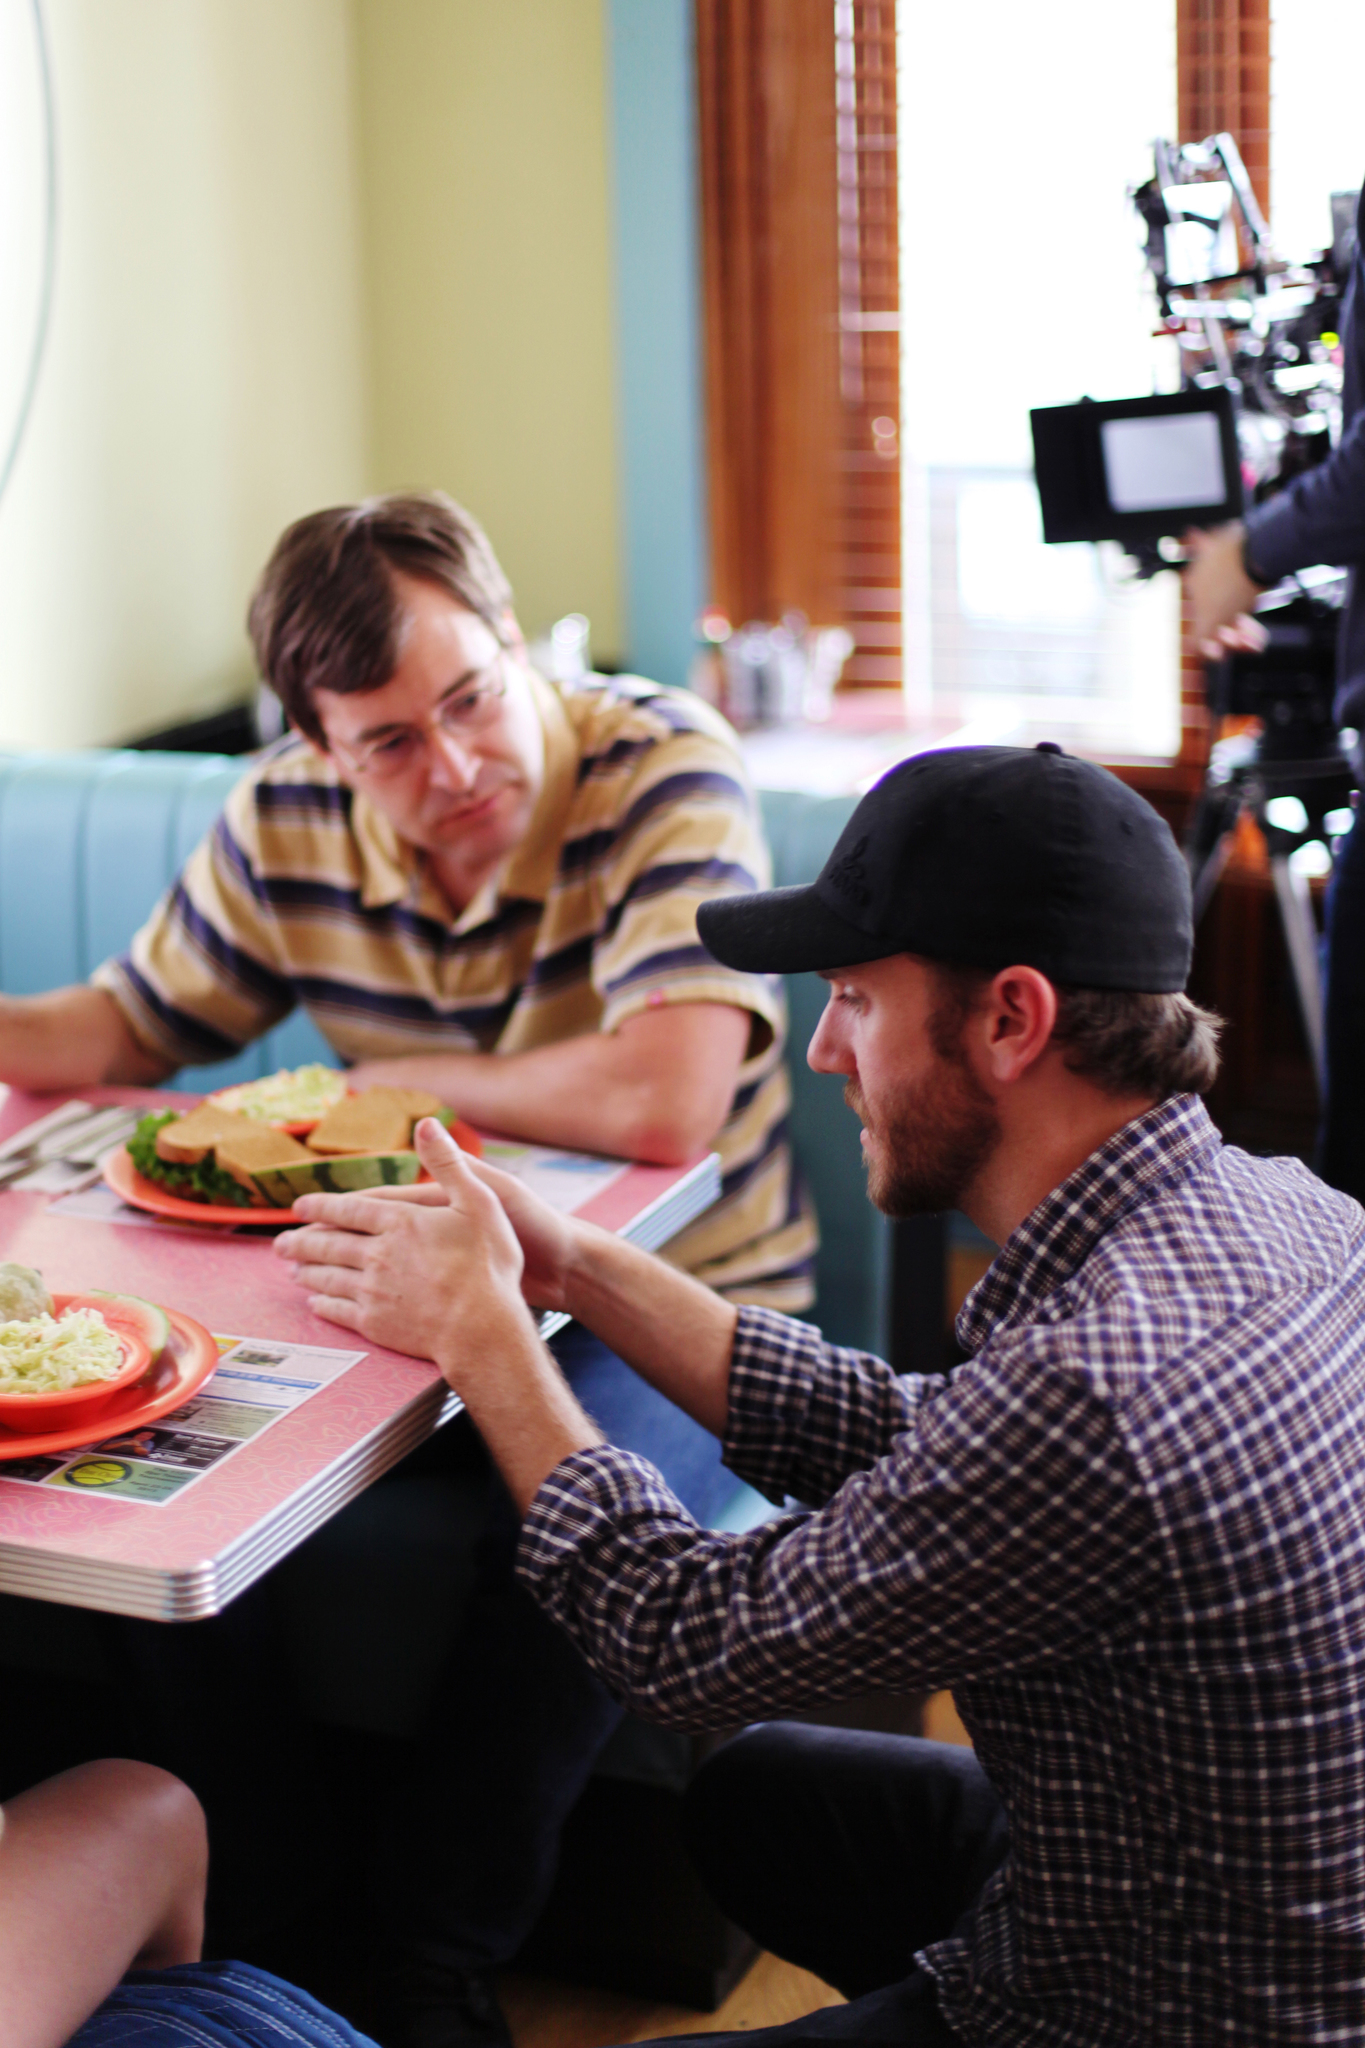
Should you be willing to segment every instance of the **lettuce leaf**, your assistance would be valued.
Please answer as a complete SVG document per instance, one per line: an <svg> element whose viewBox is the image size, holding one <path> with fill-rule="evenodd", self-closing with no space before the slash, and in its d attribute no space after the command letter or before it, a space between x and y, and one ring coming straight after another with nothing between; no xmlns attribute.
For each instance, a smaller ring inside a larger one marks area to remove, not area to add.
<svg viewBox="0 0 1365 2048"><path fill-rule="evenodd" d="M165 1125L178 1119L179 1112L148 1113L140 1120L126 1147L139 1173L183 1199L224 1206L253 1206L249 1194L234 1177L218 1168L208 1157L192 1165L171 1163L160 1158L155 1149L156 1136Z"/></svg>

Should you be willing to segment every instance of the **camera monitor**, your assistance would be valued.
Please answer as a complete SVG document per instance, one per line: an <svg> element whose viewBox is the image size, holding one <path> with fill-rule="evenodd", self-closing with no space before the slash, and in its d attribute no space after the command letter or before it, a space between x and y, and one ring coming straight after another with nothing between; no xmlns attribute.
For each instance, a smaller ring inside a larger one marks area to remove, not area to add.
<svg viewBox="0 0 1365 2048"><path fill-rule="evenodd" d="M1242 510L1240 463L1231 396L1219 387L1122 401L1082 401L1076 405L1035 409L1030 415L1045 540L1049 543L1112 540L1126 544L1176 535L1190 525L1210 525L1238 517Z"/></svg>

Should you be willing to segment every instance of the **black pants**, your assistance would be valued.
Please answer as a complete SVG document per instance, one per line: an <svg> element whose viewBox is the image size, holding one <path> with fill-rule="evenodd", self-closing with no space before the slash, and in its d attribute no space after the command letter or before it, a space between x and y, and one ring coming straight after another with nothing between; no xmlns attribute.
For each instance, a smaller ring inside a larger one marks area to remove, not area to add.
<svg viewBox="0 0 1365 2048"><path fill-rule="evenodd" d="M474 1584L446 1671L438 1683L419 1766L397 1790L381 1836L379 1928L399 1962L458 1970L481 1970L509 1961L529 1932L554 1880L560 1830L622 1712L568 1638L541 1610L513 1573L521 1521L495 1478L475 1559ZM733 1490L715 1439L640 1379L591 1334L572 1324L552 1342L556 1357L579 1398L614 1443L646 1456L662 1470L681 1502L705 1525Z"/></svg>
<svg viewBox="0 0 1365 2048"><path fill-rule="evenodd" d="M768 1950L820 1976L851 2000L785 2026L705 2039L792 2048L805 2041L894 2042L901 2048L944 2048L960 2039L941 2018L933 1979L915 1967L916 1951L958 1929L1008 1847L1005 1817L997 1795L970 1750L911 1738L773 1722L750 1729L715 1754L699 1773L688 1793L686 1820L689 1849L722 1908Z"/></svg>
<svg viewBox="0 0 1365 2048"><path fill-rule="evenodd" d="M1325 1018L1327 1076L1316 1167L1324 1180L1359 1200L1365 1200L1365 1060L1362 1056L1362 1029L1365 1025L1365 821L1359 816L1338 851L1327 907Z"/></svg>

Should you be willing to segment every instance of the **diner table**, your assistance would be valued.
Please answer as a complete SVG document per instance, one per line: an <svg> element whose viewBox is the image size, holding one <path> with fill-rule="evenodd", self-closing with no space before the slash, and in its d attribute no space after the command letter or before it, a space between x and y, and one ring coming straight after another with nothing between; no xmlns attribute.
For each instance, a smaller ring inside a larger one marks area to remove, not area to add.
<svg viewBox="0 0 1365 2048"><path fill-rule="evenodd" d="M13 1188L0 1193L0 1259L38 1268L52 1294L105 1290L140 1296L193 1318L217 1338L220 1363L193 1399L139 1433L104 1439L100 1449L0 1461L0 1591L150 1619L185 1622L215 1614L462 1408L434 1366L371 1343L315 1316L262 1226L216 1229L135 1215L99 1189L103 1202ZM718 1156L710 1153L681 1168L624 1165L611 1180L584 1160L586 1199L572 1211L652 1251L668 1241L716 1200L720 1189ZM0 1144L66 1099L13 1090L0 1107ZM82 1089L89 1104L188 1108L196 1098L148 1090ZM547 1337L568 1318L542 1317Z"/></svg>

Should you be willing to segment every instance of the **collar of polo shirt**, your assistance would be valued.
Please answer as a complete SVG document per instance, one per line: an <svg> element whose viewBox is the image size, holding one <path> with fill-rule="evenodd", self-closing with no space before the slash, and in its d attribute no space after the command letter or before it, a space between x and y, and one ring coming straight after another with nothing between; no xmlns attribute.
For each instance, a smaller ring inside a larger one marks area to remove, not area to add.
<svg viewBox="0 0 1365 2048"><path fill-rule="evenodd" d="M457 932L473 929L489 918L499 899L545 900L555 873L563 832L576 784L578 746L559 691L534 670L527 671L545 737L544 777L527 835L471 900L452 927ZM361 862L361 901L366 909L378 908L438 890L426 873L421 851L400 837L391 821L357 790L352 802L352 826Z"/></svg>

